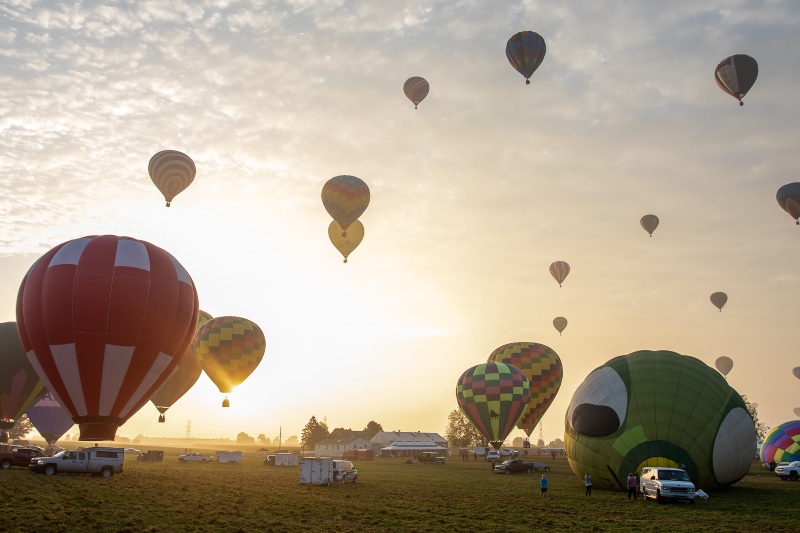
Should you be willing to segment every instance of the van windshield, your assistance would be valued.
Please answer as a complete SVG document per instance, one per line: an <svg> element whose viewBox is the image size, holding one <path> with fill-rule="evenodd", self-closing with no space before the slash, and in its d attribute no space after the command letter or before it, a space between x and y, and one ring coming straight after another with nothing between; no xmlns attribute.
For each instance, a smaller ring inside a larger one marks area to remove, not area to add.
<svg viewBox="0 0 800 533"><path fill-rule="evenodd" d="M690 481L688 474L682 470L658 470L658 479L664 481L662 480L677 481Z"/></svg>

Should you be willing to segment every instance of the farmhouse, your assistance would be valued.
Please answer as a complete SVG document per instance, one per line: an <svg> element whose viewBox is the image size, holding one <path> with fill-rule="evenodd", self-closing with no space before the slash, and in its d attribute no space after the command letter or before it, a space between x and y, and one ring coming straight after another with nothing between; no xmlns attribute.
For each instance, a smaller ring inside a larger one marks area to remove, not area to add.
<svg viewBox="0 0 800 533"><path fill-rule="evenodd" d="M349 429L337 428L330 433L329 437L315 444L315 456L341 457L346 449L371 449L371 444L369 438L369 432L365 431L354 431Z"/></svg>
<svg viewBox="0 0 800 533"><path fill-rule="evenodd" d="M385 431L377 433L370 441L375 455L386 455L397 456L416 455L423 451L447 452L448 442L437 433L409 432L397 431L389 432Z"/></svg>

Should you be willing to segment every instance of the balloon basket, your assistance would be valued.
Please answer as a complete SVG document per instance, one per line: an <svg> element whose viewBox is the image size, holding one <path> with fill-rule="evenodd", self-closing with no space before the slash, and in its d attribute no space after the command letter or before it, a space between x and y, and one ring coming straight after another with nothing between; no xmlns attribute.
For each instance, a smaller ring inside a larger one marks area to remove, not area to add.
<svg viewBox="0 0 800 533"><path fill-rule="evenodd" d="M226 396L222 403L222 407L224 408L228 408L230 405L230 403L227 397Z"/></svg>

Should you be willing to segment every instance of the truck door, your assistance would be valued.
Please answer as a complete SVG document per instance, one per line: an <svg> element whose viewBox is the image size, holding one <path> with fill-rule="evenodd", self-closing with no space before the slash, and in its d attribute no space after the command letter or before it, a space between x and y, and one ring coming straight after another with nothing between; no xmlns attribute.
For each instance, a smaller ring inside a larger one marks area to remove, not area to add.
<svg viewBox="0 0 800 533"><path fill-rule="evenodd" d="M88 456L87 452L78 452L77 456L76 465L76 472L85 472L87 468L88 462Z"/></svg>

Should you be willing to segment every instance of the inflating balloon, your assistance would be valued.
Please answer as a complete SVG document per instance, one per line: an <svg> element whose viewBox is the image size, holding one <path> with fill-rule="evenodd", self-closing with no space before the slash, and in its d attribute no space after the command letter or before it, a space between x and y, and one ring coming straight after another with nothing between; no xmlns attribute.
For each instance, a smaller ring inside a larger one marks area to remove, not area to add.
<svg viewBox="0 0 800 533"><path fill-rule="evenodd" d="M523 31L514 35L508 40L506 48L506 55L509 62L526 80L526 84L531 84L529 79L541 64L546 54L546 45L544 40L538 33L531 31Z"/></svg>
<svg viewBox="0 0 800 533"><path fill-rule="evenodd" d="M721 357L717 358L715 362L715 366L720 373L725 377L730 372L733 367L733 360L725 355Z"/></svg>
<svg viewBox="0 0 800 533"><path fill-rule="evenodd" d="M710 300L714 306L718 308L720 312L725 305L729 297L723 292L715 292L710 296Z"/></svg>
<svg viewBox="0 0 800 533"><path fill-rule="evenodd" d="M744 106L742 99L753 86L758 76L758 65L755 59L747 55L742 54L738 54L727 58L717 65L715 72L715 80L717 84L723 91L739 100L740 106Z"/></svg>
<svg viewBox="0 0 800 533"><path fill-rule="evenodd" d="M800 421L794 420L779 425L770 430L766 435L759 451L759 457L762 463L767 464L774 460L776 463L785 462L791 462L800 460Z"/></svg>
<svg viewBox="0 0 800 533"><path fill-rule="evenodd" d="M347 258L358 246L364 238L364 225L357 220L350 225L346 234L341 227L336 221L332 221L329 226L328 231L329 239L334 246L344 257L344 263L347 263Z"/></svg>
<svg viewBox="0 0 800 533"><path fill-rule="evenodd" d="M49 392L25 412L35 428L51 447L75 424L71 415Z"/></svg>
<svg viewBox="0 0 800 533"><path fill-rule="evenodd" d="M80 440L114 440L117 428L144 405L179 364L191 342L198 317L198 298L192 279L180 263L169 253L147 242L125 237L106 235L81 238L66 242L50 250L33 265L22 281L17 301L17 326L22 344L37 372L54 398L69 411L80 430Z"/></svg>
<svg viewBox="0 0 800 533"><path fill-rule="evenodd" d="M650 214L643 216L640 220L640 224L644 230L648 232L651 238L653 233L659 225L659 218L655 215Z"/></svg>
<svg viewBox="0 0 800 533"><path fill-rule="evenodd" d="M153 182L166 199L166 207L170 207L172 199L189 186L194 180L196 173L196 168L192 159L182 152L171 150L165 150L154 155L149 162L148 171Z"/></svg>
<svg viewBox="0 0 800 533"><path fill-rule="evenodd" d="M800 407L797 407L793 409L795 416L800 417Z"/></svg>
<svg viewBox="0 0 800 533"><path fill-rule="evenodd" d="M264 334L259 326L248 319L231 316L224 316L209 320L198 329L193 344L196 356L201 363L203 370L222 393L231 393L234 387L242 383L255 369L263 357L266 347ZM230 404L226 396L222 406L226 407Z"/></svg>
<svg viewBox="0 0 800 533"><path fill-rule="evenodd" d="M7 431L13 427L17 419L25 413L28 409L32 405L47 392L44 384L38 375L28 358L20 340L16 323L12 322L0 323L0 442L7 442Z"/></svg>
<svg viewBox="0 0 800 533"><path fill-rule="evenodd" d="M404 84L403 90L407 98L414 104L416 109L418 105L429 93L429 84L423 77L410 77Z"/></svg>
<svg viewBox="0 0 800 533"><path fill-rule="evenodd" d="M366 209L370 200L370 192L368 186L363 181L356 177L347 175L342 175L329 179L323 187L321 195L324 206L330 215L343 228L342 237L346 237L346 231L350 225L358 219Z"/></svg>
<svg viewBox="0 0 800 533"><path fill-rule="evenodd" d="M559 284L560 287L562 283L566 278L570 271L570 266L566 262L562 261L556 261L550 265L549 270L551 274Z"/></svg>
<svg viewBox="0 0 800 533"><path fill-rule="evenodd" d="M639 472L646 466L683 468L700 488L714 488L736 483L748 473L756 450L756 436L754 424L743 399L718 372L696 358L666 351L640 351L614 358L590 373L574 394L565 417L565 445L567 457L574 472L581 478L590 472L596 488L627 491L625 480L630 472Z"/></svg>
<svg viewBox="0 0 800 533"><path fill-rule="evenodd" d="M792 373L796 378L800 379L800 367L795 367L792 371Z"/></svg>
<svg viewBox="0 0 800 533"><path fill-rule="evenodd" d="M518 342L504 345L493 351L487 362L503 363L510 365L522 371L530 385L530 400L520 419L516 426L530 436L558 393L562 380L563 370L561 361L557 353L549 347L542 344L526 342Z"/></svg>
<svg viewBox="0 0 800 533"><path fill-rule="evenodd" d="M800 225L800 202L800 183L795 182L782 186L777 192L776 197L777 201L781 208L789 214L792 218L796 220L796 224Z"/></svg>
<svg viewBox="0 0 800 533"><path fill-rule="evenodd" d="M559 331L560 335L566 327L567 327L568 323L567 319L563 317L556 317L553 321L553 323L554 327Z"/></svg>
<svg viewBox="0 0 800 533"><path fill-rule="evenodd" d="M456 391L457 402L463 413L495 449L499 449L525 410L530 400L530 385L524 374L514 366L493 362L474 366L464 372L458 380Z"/></svg>

